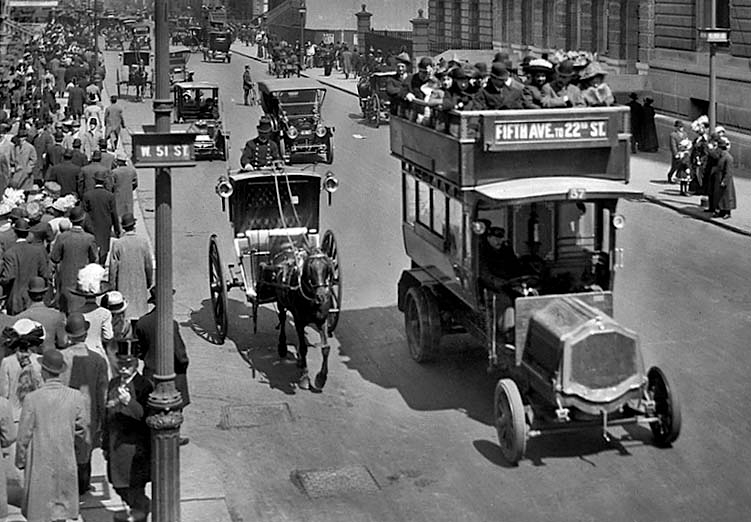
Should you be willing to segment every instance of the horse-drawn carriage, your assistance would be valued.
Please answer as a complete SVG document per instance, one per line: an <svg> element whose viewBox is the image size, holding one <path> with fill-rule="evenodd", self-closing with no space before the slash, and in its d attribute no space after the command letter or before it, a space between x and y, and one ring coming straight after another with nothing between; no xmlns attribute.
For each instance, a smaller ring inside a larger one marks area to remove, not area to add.
<svg viewBox="0 0 751 522"><path fill-rule="evenodd" d="M116 84L118 97L128 93L131 86L135 88L137 95L146 96L147 89L150 97L152 89L152 59L150 51L124 51L120 53L120 66L116 71Z"/></svg>
<svg viewBox="0 0 751 522"><path fill-rule="evenodd" d="M404 314L408 348L413 359L422 364L437 357L442 336L465 331L482 341L487 351L489 370L499 375L494 398L495 424L503 456L514 465L524 456L528 438L567 431L599 428L607 441L612 427L637 423L650 425L657 446L670 446L680 434L681 418L677 397L660 368L645 369L638 336L613 319L613 290L616 271L623 267L623 249L616 246L616 236L626 221L616 212L619 199L641 198L643 193L629 186L628 108L618 107L543 110L455 111L425 117L424 105L417 103L390 120L391 152L402 162L403 238L413 268L403 272L398 285L398 307Z"/></svg>
<svg viewBox="0 0 751 522"><path fill-rule="evenodd" d="M388 72L374 72L362 79L358 83L358 93L361 109L365 120L373 123L377 129L382 122L388 122L390 114L390 105L391 101L386 89L388 82L394 78L394 71Z"/></svg>
<svg viewBox="0 0 751 522"><path fill-rule="evenodd" d="M236 264L229 266L227 277L222 263L218 238L215 233L209 240L209 275L212 309L219 341L223 342L227 335L229 324L227 298L231 288L241 288L252 308L252 318L254 333L257 329L259 305L275 303L279 309L280 332L278 355L283 358L287 355L285 325L287 308L293 313L299 342L298 365L303 371L301 378L304 387L307 376L305 357L307 349L303 328L311 322L319 329L324 347L324 364L314 383L318 389L322 388L326 378L328 347L327 339L337 326L342 296L339 254L334 232L327 230L321 237L319 227L321 192L328 192L329 203L339 183L330 171L324 177L313 171L286 171L282 162L272 168L249 171L233 171L220 179L216 189L225 210L228 205Z"/></svg>
<svg viewBox="0 0 751 522"><path fill-rule="evenodd" d="M288 163L298 162L321 161L329 164L333 163L333 136L334 128L324 125L322 117L322 107L327 89L317 81L304 78L296 79L258 81L259 94L263 111L270 119L274 133L274 138L278 143L283 159Z"/></svg>

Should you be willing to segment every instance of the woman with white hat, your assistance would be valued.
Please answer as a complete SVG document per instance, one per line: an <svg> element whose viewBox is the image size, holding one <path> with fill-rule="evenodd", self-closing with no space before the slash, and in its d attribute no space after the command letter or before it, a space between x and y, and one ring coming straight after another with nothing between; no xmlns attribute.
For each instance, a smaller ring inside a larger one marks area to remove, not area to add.
<svg viewBox="0 0 751 522"><path fill-rule="evenodd" d="M107 361L108 373L108 379L112 379L112 368L105 347L113 337L112 314L108 309L101 306L97 303L97 298L102 296L106 292L101 289L101 284L105 271L99 264L92 263L79 270L76 288L71 290L72 294L85 298L84 303L78 309L70 311L82 313L89 326L88 332L85 342L88 349L99 354Z"/></svg>

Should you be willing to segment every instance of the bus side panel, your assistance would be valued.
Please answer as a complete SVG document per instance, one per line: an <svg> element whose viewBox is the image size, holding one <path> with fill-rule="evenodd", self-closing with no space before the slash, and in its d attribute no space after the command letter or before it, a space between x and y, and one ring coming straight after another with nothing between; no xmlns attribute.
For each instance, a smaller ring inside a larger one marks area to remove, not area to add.
<svg viewBox="0 0 751 522"><path fill-rule="evenodd" d="M473 303L473 298L462 286L449 256L442 248L443 241L428 230L422 230L419 225L411 225L403 222L403 235L406 253L413 261L430 275L434 281L438 282L461 300L470 305Z"/></svg>

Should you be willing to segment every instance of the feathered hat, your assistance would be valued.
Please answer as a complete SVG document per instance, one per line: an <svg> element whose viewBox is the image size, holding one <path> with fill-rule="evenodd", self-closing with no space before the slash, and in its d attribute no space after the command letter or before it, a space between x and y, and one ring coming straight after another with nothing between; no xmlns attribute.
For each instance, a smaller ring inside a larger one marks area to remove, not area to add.
<svg viewBox="0 0 751 522"><path fill-rule="evenodd" d="M107 292L102 290L101 285L105 270L100 264L92 263L79 270L76 287L70 291L74 294L87 297L94 296L99 296Z"/></svg>

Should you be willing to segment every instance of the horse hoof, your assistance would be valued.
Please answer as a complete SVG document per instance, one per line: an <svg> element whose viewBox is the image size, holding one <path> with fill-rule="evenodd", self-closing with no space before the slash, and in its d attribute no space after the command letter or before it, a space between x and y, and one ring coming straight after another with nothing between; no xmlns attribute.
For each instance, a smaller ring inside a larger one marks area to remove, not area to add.
<svg viewBox="0 0 751 522"><path fill-rule="evenodd" d="M281 359L285 359L287 356L288 350L286 344L284 345L279 345L277 351L278 349L278 355Z"/></svg>
<svg viewBox="0 0 751 522"><path fill-rule="evenodd" d="M305 390L309 390L310 388L310 381L309 377L307 373L302 376L298 382L298 387L301 389Z"/></svg>
<svg viewBox="0 0 751 522"><path fill-rule="evenodd" d="M315 386L318 390L322 390L323 389L325 385L327 380L327 376L325 375L326 374L318 373L315 378L314 382Z"/></svg>

